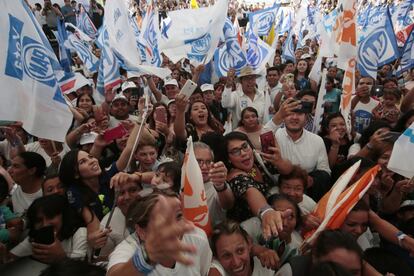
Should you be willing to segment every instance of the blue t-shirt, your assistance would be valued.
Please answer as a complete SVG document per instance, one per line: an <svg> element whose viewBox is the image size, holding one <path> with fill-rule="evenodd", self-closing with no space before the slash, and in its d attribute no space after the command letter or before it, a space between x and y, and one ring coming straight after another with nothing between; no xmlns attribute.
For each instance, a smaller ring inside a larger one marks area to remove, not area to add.
<svg viewBox="0 0 414 276"><path fill-rule="evenodd" d="M325 108L325 112L330 114L339 112L340 103L341 99L341 95L342 93L340 89L334 88L329 92L327 92L325 96L323 98L325 101L331 103L331 107L329 108Z"/></svg>
<svg viewBox="0 0 414 276"><path fill-rule="evenodd" d="M119 172L115 162L111 166L102 173L99 178L99 193L94 195L94 200L88 204L88 206L100 220L110 211L113 205L114 199L114 193L112 189L111 190L109 184L112 176ZM81 189L77 186L73 185L67 188L67 195L69 203L79 214L85 206L82 200L82 196Z"/></svg>

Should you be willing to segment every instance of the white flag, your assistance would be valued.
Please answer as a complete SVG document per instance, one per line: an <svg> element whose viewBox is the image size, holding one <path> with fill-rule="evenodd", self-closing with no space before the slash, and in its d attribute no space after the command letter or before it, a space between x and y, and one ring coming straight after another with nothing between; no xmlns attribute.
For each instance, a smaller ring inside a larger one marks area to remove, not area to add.
<svg viewBox="0 0 414 276"><path fill-rule="evenodd" d="M228 8L228 0L218 0L214 5L209 7L196 9L186 9L173 11L168 13L168 17L171 19L171 23L167 29L163 28L161 38L159 44L160 51L166 55L175 63L184 58L190 59L194 64L198 64L202 63L206 64L211 60L218 45L226 17Z"/></svg>
<svg viewBox="0 0 414 276"><path fill-rule="evenodd" d="M0 104L0 119L5 120L22 121L24 129L31 134L43 138L63 142L72 121L72 115L61 93L57 80L63 76L63 71L55 54L34 15L24 1L16 1L0 0L0 33L4 35L0 42L1 51L0 56L0 85L3 89Z"/></svg>
<svg viewBox="0 0 414 276"><path fill-rule="evenodd" d="M388 163L388 169L389 169L405 177L410 178L414 177L414 164L413 160L414 152L414 123L412 123L410 127L406 129L402 135L398 139L394 145L390 159Z"/></svg>

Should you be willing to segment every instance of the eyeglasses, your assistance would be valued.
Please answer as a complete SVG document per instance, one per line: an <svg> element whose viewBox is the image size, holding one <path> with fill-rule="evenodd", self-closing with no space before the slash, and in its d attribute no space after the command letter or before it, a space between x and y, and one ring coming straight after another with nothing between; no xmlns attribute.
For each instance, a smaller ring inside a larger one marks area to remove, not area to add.
<svg viewBox="0 0 414 276"><path fill-rule="evenodd" d="M197 161L200 167L204 166L204 165L208 167L212 165L213 163L213 161L211 160L205 160L197 159Z"/></svg>
<svg viewBox="0 0 414 276"><path fill-rule="evenodd" d="M247 143L249 142L244 142L241 146L240 148L235 148L228 152L230 155L239 156L240 156L242 151L244 152L248 152L251 148L249 144Z"/></svg>

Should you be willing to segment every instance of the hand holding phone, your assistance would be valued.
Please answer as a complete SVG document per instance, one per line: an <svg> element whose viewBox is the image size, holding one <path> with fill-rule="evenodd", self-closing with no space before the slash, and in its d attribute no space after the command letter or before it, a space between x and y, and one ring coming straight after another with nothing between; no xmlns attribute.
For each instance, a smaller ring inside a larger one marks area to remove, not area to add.
<svg viewBox="0 0 414 276"><path fill-rule="evenodd" d="M260 139L262 148L262 152L265 153L269 154L273 154L273 151L272 151L268 148L272 147L276 147L276 144L274 135L272 131L268 131L268 132L263 133L260 135Z"/></svg>
<svg viewBox="0 0 414 276"><path fill-rule="evenodd" d="M197 84L191 80L187 80L186 82L180 91L179 95L180 94L183 94L187 96L189 98L193 93L197 87Z"/></svg>
<svg viewBox="0 0 414 276"><path fill-rule="evenodd" d="M50 245L51 244L55 241L54 227L51 225L47 226L34 230L30 232L30 237L32 238L35 243L42 244Z"/></svg>
<svg viewBox="0 0 414 276"><path fill-rule="evenodd" d="M105 131L103 135L104 140L108 143L112 142L114 140L121 138L128 133L128 132L122 124L119 124L118 126L111 129Z"/></svg>
<svg viewBox="0 0 414 276"><path fill-rule="evenodd" d="M167 124L167 114L165 108L162 106L158 106L155 110L155 120L162 123Z"/></svg>

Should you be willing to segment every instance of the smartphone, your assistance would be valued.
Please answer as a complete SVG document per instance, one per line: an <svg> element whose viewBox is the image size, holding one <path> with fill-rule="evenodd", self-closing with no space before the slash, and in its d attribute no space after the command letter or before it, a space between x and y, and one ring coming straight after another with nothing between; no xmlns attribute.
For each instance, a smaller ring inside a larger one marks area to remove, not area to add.
<svg viewBox="0 0 414 276"><path fill-rule="evenodd" d="M307 113L311 113L313 108L313 103L311 102L304 101L300 101L300 103L301 107L294 110L292 111L296 112Z"/></svg>
<svg viewBox="0 0 414 276"><path fill-rule="evenodd" d="M383 95L383 86L381 85L376 85L373 90L374 92L374 96L378 97L382 97Z"/></svg>
<svg viewBox="0 0 414 276"><path fill-rule="evenodd" d="M272 131L268 131L268 132L263 133L260 135L260 139L262 148L262 152L265 153L271 154L274 152L269 149L271 147L276 147L275 139L274 135Z"/></svg>
<svg viewBox="0 0 414 276"><path fill-rule="evenodd" d="M55 238L54 235L54 227L51 225L49 225L36 230L31 231L30 236L33 240L35 243L44 244L48 245L53 243Z"/></svg>
<svg viewBox="0 0 414 276"><path fill-rule="evenodd" d="M390 131L389 133L388 131L387 138L385 139L387 142L394 143L398 140L398 139L401 134L400 132L396 132Z"/></svg>
<svg viewBox="0 0 414 276"><path fill-rule="evenodd" d="M155 110L155 120L161 122L165 124L167 124L167 114L164 107L160 106L158 106Z"/></svg>
<svg viewBox="0 0 414 276"><path fill-rule="evenodd" d="M191 80L187 80L186 82L180 91L180 94L183 94L187 96L188 97L190 97L193 93L197 87L197 84Z"/></svg>
<svg viewBox="0 0 414 276"><path fill-rule="evenodd" d="M105 141L109 143L110 142L116 139L117 139L121 138L128 133L128 132L122 124L119 124L118 126L108 130L104 132L103 137Z"/></svg>

